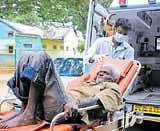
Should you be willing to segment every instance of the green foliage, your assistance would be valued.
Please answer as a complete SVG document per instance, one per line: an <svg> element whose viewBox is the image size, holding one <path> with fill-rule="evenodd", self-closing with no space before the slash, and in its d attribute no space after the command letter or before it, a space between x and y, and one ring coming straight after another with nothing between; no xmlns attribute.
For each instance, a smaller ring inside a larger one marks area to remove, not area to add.
<svg viewBox="0 0 160 131"><path fill-rule="evenodd" d="M84 50L85 46L85 42L84 41L80 41L78 44L77 49L79 53L82 53Z"/></svg>
<svg viewBox="0 0 160 131"><path fill-rule="evenodd" d="M106 7L110 7L109 6L113 0L99 0L101 4L102 4Z"/></svg>
<svg viewBox="0 0 160 131"><path fill-rule="evenodd" d="M12 15L8 16L8 20L15 22L22 23L27 25L36 26L40 26L40 21L42 21L42 19L35 14L33 13L29 13L31 14L22 14L21 16L17 15L13 16Z"/></svg>
<svg viewBox="0 0 160 131"><path fill-rule="evenodd" d="M77 26L80 31L85 32L87 20L88 8L89 4L89 0L0 0L0 17L6 19L17 22L32 25L38 25L36 26L45 25L44 22L62 22L60 23L72 22L74 26ZM112 0L100 0L102 4L108 5L111 1Z"/></svg>

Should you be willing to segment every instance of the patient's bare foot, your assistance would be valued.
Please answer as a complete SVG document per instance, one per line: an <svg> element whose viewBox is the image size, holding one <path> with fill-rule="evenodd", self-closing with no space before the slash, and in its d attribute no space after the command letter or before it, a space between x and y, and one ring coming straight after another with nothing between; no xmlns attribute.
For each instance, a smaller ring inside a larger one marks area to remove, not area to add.
<svg viewBox="0 0 160 131"><path fill-rule="evenodd" d="M12 119L21 113L22 112L12 112L12 111L4 115L0 115L0 123L8 120Z"/></svg>
<svg viewBox="0 0 160 131"><path fill-rule="evenodd" d="M34 118L35 117L28 113L23 113L15 117L14 118L7 121L1 122L0 125L0 129L9 128L14 127L23 126L31 124L35 124L36 122Z"/></svg>

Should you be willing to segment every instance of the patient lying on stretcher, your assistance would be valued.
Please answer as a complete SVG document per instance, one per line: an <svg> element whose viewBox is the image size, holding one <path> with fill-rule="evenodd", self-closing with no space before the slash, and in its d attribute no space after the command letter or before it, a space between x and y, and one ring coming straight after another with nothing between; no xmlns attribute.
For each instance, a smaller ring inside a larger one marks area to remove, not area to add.
<svg viewBox="0 0 160 131"><path fill-rule="evenodd" d="M41 52L33 55L31 54L24 55L19 61L13 78L8 81L8 86L12 89L14 93L19 99L22 103L22 107L20 112L15 113L8 116L0 117L0 128L9 128L27 125L34 124L39 120L45 120L50 122L54 116L61 112L65 111L65 115L67 119L76 116L76 112L78 108L88 106L88 104L98 104L103 107L106 112L110 111L113 112L117 110L119 105L121 105L121 96L118 90L118 86L116 82L119 78L120 74L114 66L109 64L107 65L103 65L98 73L96 78L95 83L89 83L85 82L80 86L76 88L65 91L64 87L58 75L56 74L52 60L45 52Z"/></svg>

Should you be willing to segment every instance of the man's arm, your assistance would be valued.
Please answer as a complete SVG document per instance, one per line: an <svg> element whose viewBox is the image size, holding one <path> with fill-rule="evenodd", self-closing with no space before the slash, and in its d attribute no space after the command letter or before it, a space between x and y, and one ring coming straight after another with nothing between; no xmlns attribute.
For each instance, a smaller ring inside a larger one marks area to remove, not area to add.
<svg viewBox="0 0 160 131"><path fill-rule="evenodd" d="M86 63L90 62L90 61L92 58L96 53L96 51L98 47L99 40L98 38L88 50L85 56L84 55L84 59Z"/></svg>
<svg viewBox="0 0 160 131"><path fill-rule="evenodd" d="M85 98L77 101L79 101L79 103L78 107L81 108L91 106L98 104L98 99L99 101L98 97L87 97L89 98Z"/></svg>
<svg viewBox="0 0 160 131"><path fill-rule="evenodd" d="M111 56L112 52L112 48L111 44L112 38L110 37L105 38L107 37L105 37L101 37L103 38L98 38L89 49L85 57L86 64L87 62L91 63L96 62L100 62L102 61L104 57L109 56Z"/></svg>
<svg viewBox="0 0 160 131"><path fill-rule="evenodd" d="M64 108L65 116L67 119L72 117L75 118L76 117L78 112L78 108L82 108L95 105L100 103L99 99L97 98L99 97L89 97L87 98L74 100L70 100L65 104Z"/></svg>
<svg viewBox="0 0 160 131"><path fill-rule="evenodd" d="M108 82L106 83L104 83L103 86L104 86L103 90L102 90L99 92L97 92L96 96L99 100L103 106L106 111L114 112L115 111L119 109L119 107L122 103L122 97L119 91L118 90L118 85L116 83Z"/></svg>

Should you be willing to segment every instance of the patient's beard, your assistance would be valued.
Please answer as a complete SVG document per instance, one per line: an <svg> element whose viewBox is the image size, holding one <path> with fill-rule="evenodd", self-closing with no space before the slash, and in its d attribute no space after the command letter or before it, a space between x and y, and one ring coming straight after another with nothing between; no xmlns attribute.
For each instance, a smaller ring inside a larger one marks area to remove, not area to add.
<svg viewBox="0 0 160 131"><path fill-rule="evenodd" d="M104 79L100 78L97 78L96 81L97 84L105 82L113 82L113 81L112 77L109 77L105 79L103 78Z"/></svg>

